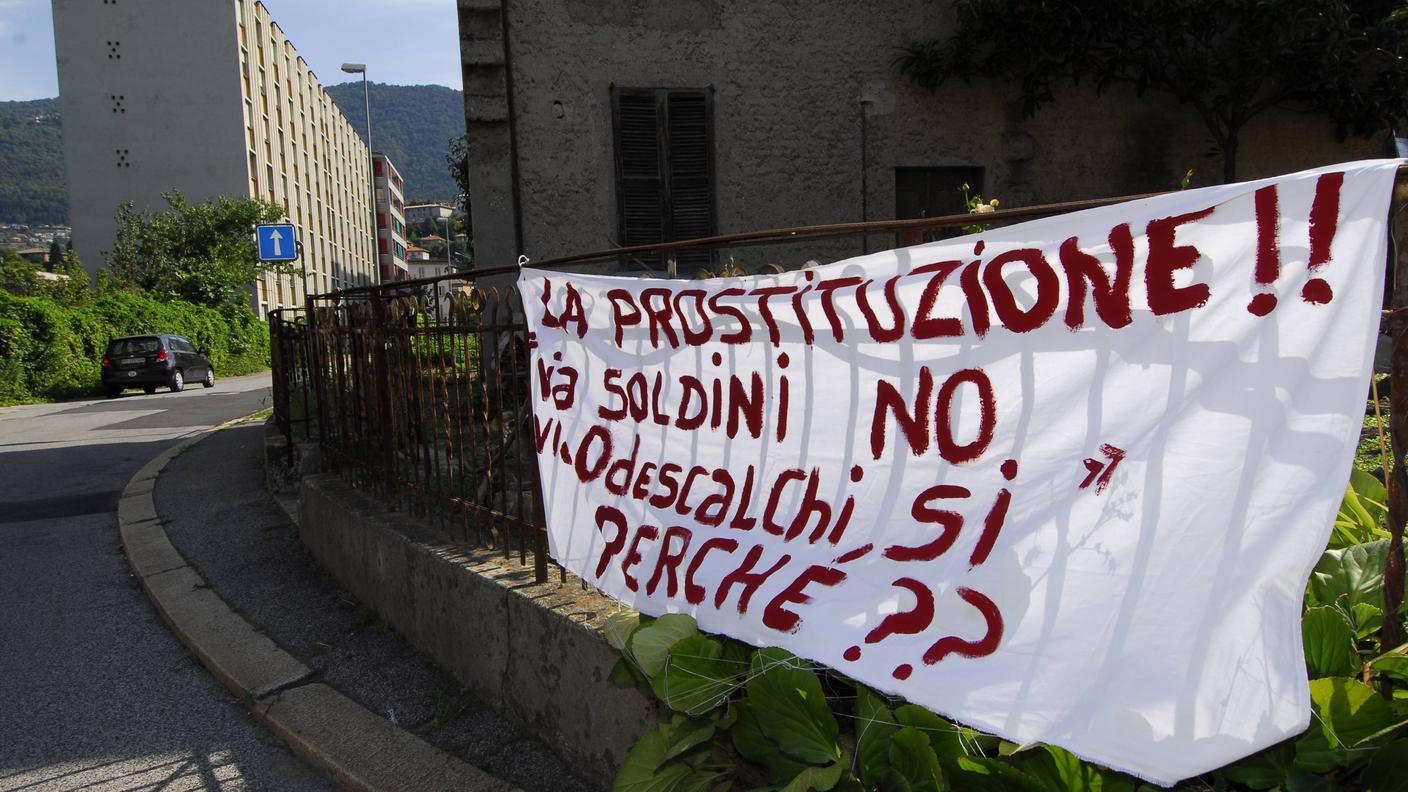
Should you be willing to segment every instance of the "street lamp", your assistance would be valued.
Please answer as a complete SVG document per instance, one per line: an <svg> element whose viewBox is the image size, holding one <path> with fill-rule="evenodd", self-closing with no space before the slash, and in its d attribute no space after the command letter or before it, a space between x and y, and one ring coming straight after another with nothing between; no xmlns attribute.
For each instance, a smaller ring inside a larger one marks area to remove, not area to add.
<svg viewBox="0 0 1408 792"><path fill-rule="evenodd" d="M366 119L366 142L368 150L368 173L370 189L369 197L372 240L371 241L371 257L374 265L373 272L376 284L381 284L378 244L379 233L376 221L375 179L369 101L369 94L366 70L366 65L361 63L345 63L340 67L343 72L351 74L361 74L364 88L364 107Z"/></svg>
<svg viewBox="0 0 1408 792"><path fill-rule="evenodd" d="M452 242L450 222L450 217L445 217L446 241L446 246L447 268L453 271L454 265L452 255Z"/></svg>

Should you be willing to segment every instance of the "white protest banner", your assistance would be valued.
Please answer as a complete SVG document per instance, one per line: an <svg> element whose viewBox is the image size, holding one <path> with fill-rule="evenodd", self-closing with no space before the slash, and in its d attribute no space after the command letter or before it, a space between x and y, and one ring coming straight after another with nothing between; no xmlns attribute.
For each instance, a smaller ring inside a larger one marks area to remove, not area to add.
<svg viewBox="0 0 1408 792"><path fill-rule="evenodd" d="M1164 784L1229 763L1305 729L1311 712L1298 622L1307 575L1327 542L1358 437L1379 317L1388 209L1397 161L1370 161L1129 202L773 276L684 281L643 280L524 270L520 283L531 332L534 423L551 552L566 568L645 614L689 613L704 629L786 649L957 720L1020 743L1039 741Z"/></svg>

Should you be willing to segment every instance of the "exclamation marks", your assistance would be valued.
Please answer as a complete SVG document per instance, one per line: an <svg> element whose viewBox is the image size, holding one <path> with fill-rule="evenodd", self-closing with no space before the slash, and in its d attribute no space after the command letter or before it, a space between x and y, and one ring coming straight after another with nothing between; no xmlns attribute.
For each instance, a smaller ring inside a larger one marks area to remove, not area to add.
<svg viewBox="0 0 1408 792"><path fill-rule="evenodd" d="M1302 288L1301 297L1306 303L1325 304L1333 300L1333 291L1327 281L1314 275L1330 262L1332 243L1337 230L1341 190L1344 179L1344 172L1322 174L1317 180L1309 217L1309 255L1307 265L1311 277ZM1277 187L1272 185L1256 190L1254 198L1257 244L1254 272L1255 284L1268 289L1254 295L1246 308L1255 316L1266 316L1277 306L1277 297L1271 290L1280 273L1279 214Z"/></svg>
<svg viewBox="0 0 1408 792"><path fill-rule="evenodd" d="M1308 268L1313 275L1330 262L1332 242L1337 229L1341 189L1344 179L1344 172L1321 175L1317 181L1309 219L1310 235L1310 250ZM1311 277L1302 289L1302 299L1314 304L1327 304L1334 296L1328 281L1318 277Z"/></svg>
<svg viewBox="0 0 1408 792"><path fill-rule="evenodd" d="M1272 287L1280 273L1279 228L1279 217L1277 187L1272 185L1257 190L1254 195L1257 244L1254 273L1254 281L1260 286ZM1267 316L1275 307L1278 300L1274 292L1268 290L1254 295L1248 306L1248 311L1257 316Z"/></svg>

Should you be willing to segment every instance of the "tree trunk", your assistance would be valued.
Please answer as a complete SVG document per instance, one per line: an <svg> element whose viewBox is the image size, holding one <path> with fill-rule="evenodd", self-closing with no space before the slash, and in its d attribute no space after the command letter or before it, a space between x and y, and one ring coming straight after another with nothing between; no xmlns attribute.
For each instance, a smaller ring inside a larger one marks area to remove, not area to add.
<svg viewBox="0 0 1408 792"><path fill-rule="evenodd" d="M1223 170L1223 183L1233 183L1237 181L1236 170L1236 163L1238 148L1238 141L1239 129L1230 129L1222 146Z"/></svg>

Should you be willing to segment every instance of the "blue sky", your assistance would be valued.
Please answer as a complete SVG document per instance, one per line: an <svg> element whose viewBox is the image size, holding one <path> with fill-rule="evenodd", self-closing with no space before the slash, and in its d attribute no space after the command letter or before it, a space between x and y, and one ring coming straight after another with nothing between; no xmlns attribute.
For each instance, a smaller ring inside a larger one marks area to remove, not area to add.
<svg viewBox="0 0 1408 792"><path fill-rule="evenodd" d="M371 81L398 84L438 84L461 90L456 7L454 0L340 0L334 5L322 0L264 0L264 5L325 85L348 81L339 68L344 61L366 62ZM0 101L53 97L58 94L50 0L0 0Z"/></svg>

